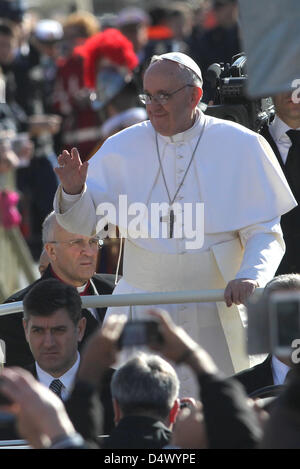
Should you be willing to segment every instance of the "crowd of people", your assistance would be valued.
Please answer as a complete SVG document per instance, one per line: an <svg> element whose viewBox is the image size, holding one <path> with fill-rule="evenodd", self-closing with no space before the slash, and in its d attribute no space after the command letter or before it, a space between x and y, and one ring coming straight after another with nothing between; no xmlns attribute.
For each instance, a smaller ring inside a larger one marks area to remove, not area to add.
<svg viewBox="0 0 300 469"><path fill-rule="evenodd" d="M247 303L257 288L264 288L266 317L273 292L300 291L299 212L300 104L294 103L289 92L274 96L275 117L258 133L239 124L205 115L201 103L213 103L214 91L206 78L207 67L215 62L229 63L241 50L237 0L204 0L194 9L186 2L172 2L171 7L125 8L108 19L77 10L64 18L38 18L17 0L0 0L0 164L0 190L7 195L18 191L20 216L15 218L40 269L41 277L23 290L13 293L4 303L23 301L24 312L0 316L0 338L5 347L5 365L0 375L0 410L2 414L1 439L24 439L34 448L122 449L299 448L299 365L270 347L266 356L249 355L246 345ZM106 308L82 306L81 296L224 289L224 301ZM135 328L126 347L123 341L131 322ZM289 329L290 314L280 327ZM150 326L155 327L156 335L149 335ZM265 320L264 335L270 334Z"/></svg>

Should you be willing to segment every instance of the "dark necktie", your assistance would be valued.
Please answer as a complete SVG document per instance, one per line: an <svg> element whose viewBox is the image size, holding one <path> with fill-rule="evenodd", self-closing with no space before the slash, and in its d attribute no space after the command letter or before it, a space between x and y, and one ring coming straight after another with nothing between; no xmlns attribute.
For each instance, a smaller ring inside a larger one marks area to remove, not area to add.
<svg viewBox="0 0 300 469"><path fill-rule="evenodd" d="M289 129L286 133L291 140L292 144L290 147L285 165L285 169L286 177L293 193L295 197L299 202L300 198L300 130Z"/></svg>
<svg viewBox="0 0 300 469"><path fill-rule="evenodd" d="M61 398L61 393L63 385L63 383L58 379L54 379L51 383L49 387L50 391L51 390Z"/></svg>

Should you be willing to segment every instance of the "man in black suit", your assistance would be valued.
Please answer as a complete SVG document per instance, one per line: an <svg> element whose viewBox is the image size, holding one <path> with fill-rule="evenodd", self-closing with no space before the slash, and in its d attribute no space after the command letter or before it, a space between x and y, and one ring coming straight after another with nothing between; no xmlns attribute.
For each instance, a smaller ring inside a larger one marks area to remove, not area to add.
<svg viewBox="0 0 300 469"><path fill-rule="evenodd" d="M34 359L31 365L24 367L40 382L50 389L64 401L67 412L69 408L68 400L73 389L80 363L80 355L78 351L78 346L84 335L87 320L82 314L82 305L80 296L75 288L56 279L50 278L36 284L24 297L24 315L23 324L25 335ZM100 402L103 407L103 428L105 432L110 432L113 426L113 412L110 385L113 370L109 368L103 376L101 388L98 389ZM88 413L91 407L89 400L82 399L81 403L82 413ZM72 421L74 403L70 408L70 417ZM74 425L76 428L77 420L74 416Z"/></svg>
<svg viewBox="0 0 300 469"><path fill-rule="evenodd" d="M279 385L284 385L291 366L289 357L275 355L270 353L263 362L253 367L240 372L234 376L244 387L248 395L251 395L257 391L268 386ZM278 291L300 291L300 274L285 274L273 278L271 281L266 284L264 292L265 299L269 299L271 293Z"/></svg>
<svg viewBox="0 0 300 469"><path fill-rule="evenodd" d="M113 275L105 274L95 274L99 249L99 238L88 237L67 232L57 222L53 211L45 220L43 226L43 238L44 248L47 253L50 262L46 270L38 280L24 289L12 295L3 303L9 303L22 300L32 287L44 280L51 278L56 278L69 285L76 287L81 296L111 294L114 287ZM22 313L15 313L0 317L0 339L4 340L6 347L6 366L29 366L33 361L33 357L25 338L22 322ZM84 345L86 338L102 324L105 314L106 308L96 308L94 309L83 309L83 315L86 319L86 326L83 339L80 343L79 350Z"/></svg>
<svg viewBox="0 0 300 469"><path fill-rule="evenodd" d="M284 92L273 97L276 113L275 117L269 126L265 126L261 132L270 144L276 156L290 186L294 196L299 205L300 202L300 104L295 101L293 93L289 92ZM300 272L300 205L281 217L281 225L286 245L286 252L276 273L276 275L295 272Z"/></svg>
<svg viewBox="0 0 300 469"><path fill-rule="evenodd" d="M240 372L234 376L244 387L248 395L250 396L257 391L267 387L274 385L274 379L272 369L272 355L269 354L262 363L260 363L248 369L244 370Z"/></svg>
<svg viewBox="0 0 300 469"><path fill-rule="evenodd" d="M23 324L25 335L34 359L30 370L37 379L52 390L64 400L68 398L71 389L80 363L80 355L78 351L78 346L84 335L86 324L86 318L82 316L82 309L81 299L75 288L55 279L48 279L36 284L26 295L23 300L24 310Z"/></svg>

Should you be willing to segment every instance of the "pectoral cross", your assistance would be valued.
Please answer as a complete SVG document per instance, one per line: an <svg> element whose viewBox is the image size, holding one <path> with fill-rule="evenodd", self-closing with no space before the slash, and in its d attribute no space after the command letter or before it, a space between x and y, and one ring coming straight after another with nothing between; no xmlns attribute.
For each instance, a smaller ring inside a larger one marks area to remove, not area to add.
<svg viewBox="0 0 300 469"><path fill-rule="evenodd" d="M172 238L173 238L174 228L174 224L176 220L175 214L173 209L169 209L169 213L165 216L161 216L160 219L161 222L166 222L168 223L169 233L169 237Z"/></svg>

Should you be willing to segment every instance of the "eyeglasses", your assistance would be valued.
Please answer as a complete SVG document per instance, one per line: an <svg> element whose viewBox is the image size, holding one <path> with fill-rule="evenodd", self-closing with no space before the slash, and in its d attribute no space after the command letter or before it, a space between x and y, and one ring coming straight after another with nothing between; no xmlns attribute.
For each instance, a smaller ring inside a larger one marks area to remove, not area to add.
<svg viewBox="0 0 300 469"><path fill-rule="evenodd" d="M82 250L86 248L88 243L90 248L95 249L95 250L101 248L103 245L103 240L97 237L93 237L95 238L90 238L88 242L83 239L74 239L66 241L48 241L48 243L57 244L66 244L71 248L75 249Z"/></svg>
<svg viewBox="0 0 300 469"><path fill-rule="evenodd" d="M167 104L171 96L172 96L186 87L194 87L194 85L189 84L185 84L185 85L174 91L170 93L165 93L163 92L152 95L147 93L141 94L139 94L139 98L142 103L147 105L151 103L153 99L160 104L163 105Z"/></svg>

